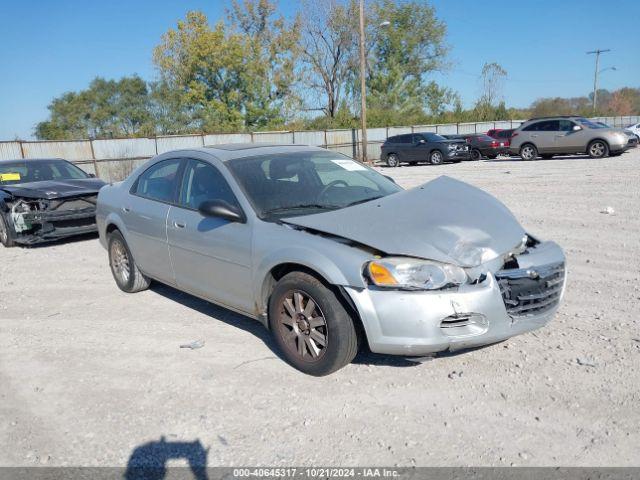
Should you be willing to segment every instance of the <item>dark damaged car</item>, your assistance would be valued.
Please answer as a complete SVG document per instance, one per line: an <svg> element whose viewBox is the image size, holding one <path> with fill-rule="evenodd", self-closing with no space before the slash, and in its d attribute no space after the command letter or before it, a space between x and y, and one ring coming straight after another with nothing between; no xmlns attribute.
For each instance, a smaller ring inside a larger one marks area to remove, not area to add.
<svg viewBox="0 0 640 480"><path fill-rule="evenodd" d="M96 231L95 213L98 190L106 184L67 161L60 159L29 159L27 160L0 160L0 242L6 247L11 247L17 244L31 245Z"/></svg>

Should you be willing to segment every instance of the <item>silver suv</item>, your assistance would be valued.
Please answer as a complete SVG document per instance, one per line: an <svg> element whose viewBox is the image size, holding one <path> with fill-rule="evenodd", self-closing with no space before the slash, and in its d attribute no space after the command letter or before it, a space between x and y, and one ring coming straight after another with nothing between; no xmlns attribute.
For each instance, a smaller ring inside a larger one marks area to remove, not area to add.
<svg viewBox="0 0 640 480"><path fill-rule="evenodd" d="M605 127L585 118L577 116L557 116L531 119L520 126L513 134L511 139L510 150L512 154L520 155L523 160L533 160L539 156L546 159L563 154L579 154L586 153L593 158L619 155L631 147L628 136L621 129L609 128Z"/></svg>

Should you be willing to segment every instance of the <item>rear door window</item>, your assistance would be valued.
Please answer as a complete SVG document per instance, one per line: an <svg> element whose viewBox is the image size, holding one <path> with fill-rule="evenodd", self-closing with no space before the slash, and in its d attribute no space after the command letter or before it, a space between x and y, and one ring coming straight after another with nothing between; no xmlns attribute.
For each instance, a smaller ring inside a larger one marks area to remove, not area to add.
<svg viewBox="0 0 640 480"><path fill-rule="evenodd" d="M168 203L173 203L175 198L177 183L178 172L181 161L180 159L172 159L159 162L149 168L139 176L134 187L133 191L136 195L150 199Z"/></svg>

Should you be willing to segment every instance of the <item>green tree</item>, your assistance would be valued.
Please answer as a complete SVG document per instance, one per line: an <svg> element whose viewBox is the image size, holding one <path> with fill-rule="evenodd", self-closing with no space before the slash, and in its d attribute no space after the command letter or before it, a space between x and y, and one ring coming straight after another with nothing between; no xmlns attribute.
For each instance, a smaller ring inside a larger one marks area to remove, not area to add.
<svg viewBox="0 0 640 480"><path fill-rule="evenodd" d="M234 0L231 9L226 13L234 31L242 36L245 50L245 60L242 75L244 122L247 127L257 128L282 126L286 120L292 118L295 107L300 103L295 95L296 69L299 54L298 43L300 32L300 21L298 17L292 22L288 22L281 16L275 14L276 5L268 0Z"/></svg>
<svg viewBox="0 0 640 480"><path fill-rule="evenodd" d="M378 0L373 5L372 13L368 21L369 55L367 88L369 93L367 99L373 124L381 122L399 123L408 119L423 119L427 114L440 115L455 98L453 92L446 88L438 86L433 80L429 80L428 75L447 68L446 58L449 48L445 45L446 25L437 18L433 7L421 1L414 0L400 3L393 0ZM386 27L379 26L384 23Z"/></svg>
<svg viewBox="0 0 640 480"><path fill-rule="evenodd" d="M36 125L35 130L36 138L45 139L105 138L153 134L154 129L152 119L148 109L149 92L146 84L138 75L117 80L106 80L96 76L87 89L79 92L68 92L53 100L48 107L51 118Z"/></svg>

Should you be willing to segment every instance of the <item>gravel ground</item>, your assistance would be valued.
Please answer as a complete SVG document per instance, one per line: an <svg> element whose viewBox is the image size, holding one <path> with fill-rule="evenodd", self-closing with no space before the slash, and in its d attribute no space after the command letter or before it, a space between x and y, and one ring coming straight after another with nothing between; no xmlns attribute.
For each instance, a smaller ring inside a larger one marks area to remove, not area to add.
<svg viewBox="0 0 640 480"><path fill-rule="evenodd" d="M640 332L638 321L640 294L640 148L615 159L596 160L578 157L529 162L515 160L381 169L407 188L446 174L486 189L508 205L531 233L559 242L567 251L569 282L565 300L555 320L544 329L483 349L439 357L418 366L400 358L363 354L352 364L327 378L312 378L297 372L278 358L265 330L256 322L158 284L146 292L129 296L117 290L107 266L106 254L95 237L40 248L0 250L0 465L120 465L169 460L171 465L185 464L184 456L213 465L399 465L403 466L502 465L629 466L638 464L640 412ZM195 350L178 348L182 344L202 339L205 347ZM600 213L609 206L614 213Z"/></svg>

